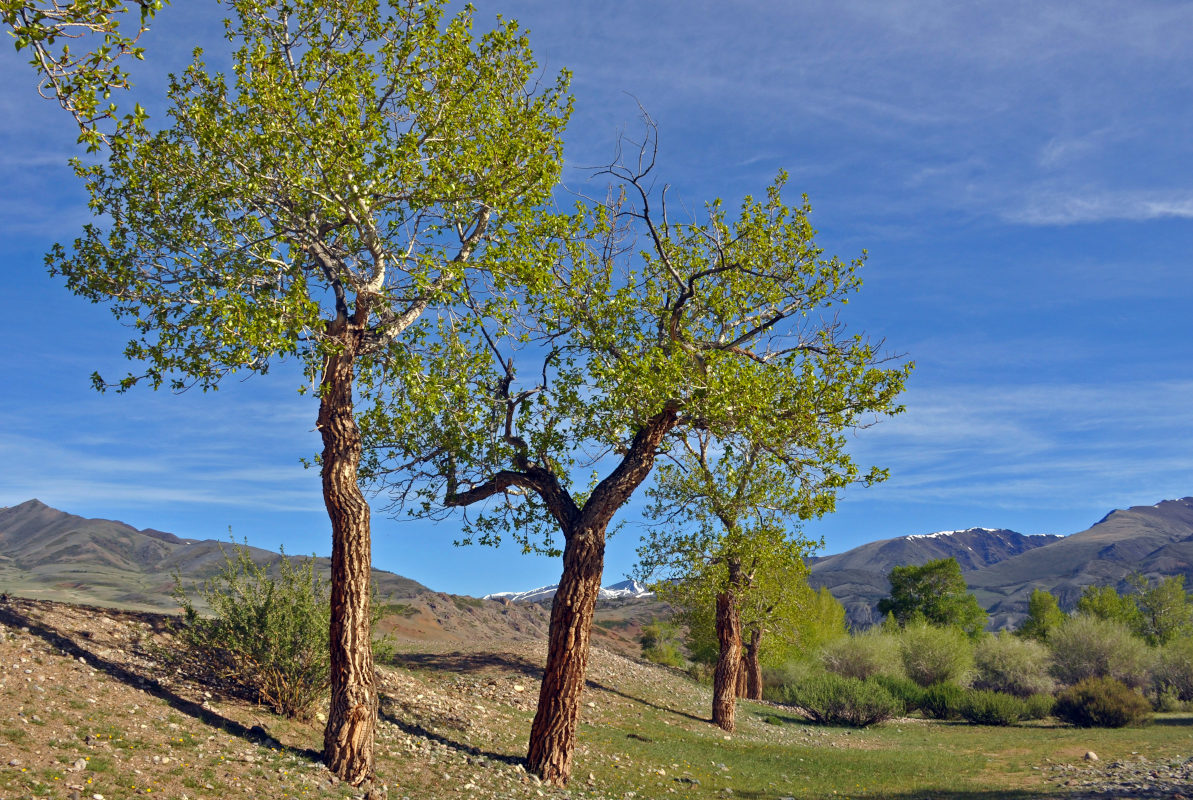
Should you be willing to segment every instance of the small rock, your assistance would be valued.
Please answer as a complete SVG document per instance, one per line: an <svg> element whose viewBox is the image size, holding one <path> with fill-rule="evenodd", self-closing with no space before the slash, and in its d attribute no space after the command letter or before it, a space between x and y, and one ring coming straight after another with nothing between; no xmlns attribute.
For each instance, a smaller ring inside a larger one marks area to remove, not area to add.
<svg viewBox="0 0 1193 800"><path fill-rule="evenodd" d="M516 684L512 687L514 692L520 693L525 691L525 687L520 684Z"/></svg>
<svg viewBox="0 0 1193 800"><path fill-rule="evenodd" d="M81 758L74 761L72 766L75 771L81 771L86 769L87 765L87 761Z"/></svg>
<svg viewBox="0 0 1193 800"><path fill-rule="evenodd" d="M1087 761L1095 762L1099 760L1099 758L1095 752L1091 751L1087 751L1084 756L1084 759Z"/></svg>

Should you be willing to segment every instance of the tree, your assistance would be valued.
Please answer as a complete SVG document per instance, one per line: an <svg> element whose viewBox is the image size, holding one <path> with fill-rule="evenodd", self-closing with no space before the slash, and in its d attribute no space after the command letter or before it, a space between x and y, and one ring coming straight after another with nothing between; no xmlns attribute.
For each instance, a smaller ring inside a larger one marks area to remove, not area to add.
<svg viewBox="0 0 1193 800"><path fill-rule="evenodd" d="M118 0L0 0L0 17L11 30L17 50L30 49L32 56L30 62L41 75L39 91L43 97L52 97L73 116L80 132L79 142L86 142L92 151L109 144L118 133L103 130L105 123L116 123L118 132L122 125L139 129L145 118L143 110L137 104L131 114L120 117L115 103L110 101L112 90L129 88L128 74L119 63L122 58L143 59L143 49L138 43L156 12L162 8L165 0L138 0L134 3ZM126 30L131 5L139 11L135 31ZM72 41L83 45L72 50Z"/></svg>
<svg viewBox="0 0 1193 800"><path fill-rule="evenodd" d="M892 397L902 386L904 371L878 369L874 349L821 315L858 287L857 263L824 258L813 240L807 205L792 208L781 202L782 174L761 200L747 198L733 221L717 202L708 206L706 221L679 222L651 187L654 146L651 138L628 167L621 159L605 171L620 183L605 202L582 206L566 223L564 234L541 247L552 259L552 276L519 301L524 320L489 319L481 338L492 355L465 386L435 366L418 382L403 383L387 410L373 418L377 470L387 461L420 462L421 468L394 468L395 500L400 503L423 497L422 512L438 516L437 509L466 508L464 541L497 542L506 531L524 547L563 555L563 572L552 606L547 659L528 750L528 767L550 783L565 784L571 771L575 734L608 527L680 432L701 429L723 434L747 430L756 439L792 440L790 429L820 426L816 411L860 385L876 398ZM470 345L445 325L443 347L468 351ZM854 412L839 402L841 418Z"/></svg>
<svg viewBox="0 0 1193 800"><path fill-rule="evenodd" d="M565 80L536 90L537 70L521 30L511 21L474 40L471 9L445 21L443 0L380 5L378 0L234 0L228 38L235 45L233 82L208 71L200 52L183 75L170 79L172 128L113 142L108 163L76 169L86 180L99 223L87 226L70 253L58 245L46 260L73 292L110 306L138 332L124 353L145 367L114 384L120 392L142 382L158 387L212 389L234 372L265 373L277 361L294 360L319 380L317 426L324 444L320 458L323 494L332 529L331 624L331 707L323 746L328 767L354 786L370 779L377 703L369 630L370 510L357 482L362 448L353 394L370 395L372 380L399 381L420 347L423 312L455 302L466 289L468 271L494 269L503 258L535 264L518 253L524 229L558 178L561 133L570 107ZM109 385L95 374L97 389Z"/></svg>
<svg viewBox="0 0 1193 800"><path fill-rule="evenodd" d="M811 596L804 559L815 545L801 536L789 536L783 524L787 518L806 519L832 510L836 490L853 481L873 482L885 476L874 468L862 477L841 444L839 425L849 426L862 412L896 412L891 396L872 396L866 387L845 386L821 409L813 398L797 413L810 414L818 422L786 428L787 439L772 436L760 441L714 438L710 432L697 429L677 438L678 447L658 469L648 514L657 521L638 552L644 573L661 570L663 579L654 584L661 597L685 609L714 604L719 656L714 675L713 722L728 731L734 730L735 695L761 700L760 646L764 634L772 630L788 641L795 636L797 619ZM842 415L842 404L854 413Z"/></svg>
<svg viewBox="0 0 1193 800"><path fill-rule="evenodd" d="M1187 636L1193 633L1193 602L1184 587L1185 575L1178 575L1152 582L1138 573L1128 579L1137 592L1132 598L1139 612L1138 631L1152 646L1164 646L1180 636Z"/></svg>
<svg viewBox="0 0 1193 800"><path fill-rule="evenodd" d="M1057 598L1048 591L1037 588L1032 591L1029 600L1028 615L1016 633L1020 636L1046 642L1051 633L1058 628L1066 619L1065 613L1060 609Z"/></svg>
<svg viewBox="0 0 1193 800"><path fill-rule="evenodd" d="M1092 585L1086 587L1078 601L1075 613L1119 623L1137 633L1141 631L1143 624L1143 619L1134 597L1120 594L1112 585Z"/></svg>
<svg viewBox="0 0 1193 800"><path fill-rule="evenodd" d="M972 638L980 635L986 624L988 617L973 595L969 593L958 562L952 557L928 562L919 566L910 565L894 567L888 576L891 586L890 595L878 602L879 613L891 614L901 627L920 617L931 625L959 627Z"/></svg>

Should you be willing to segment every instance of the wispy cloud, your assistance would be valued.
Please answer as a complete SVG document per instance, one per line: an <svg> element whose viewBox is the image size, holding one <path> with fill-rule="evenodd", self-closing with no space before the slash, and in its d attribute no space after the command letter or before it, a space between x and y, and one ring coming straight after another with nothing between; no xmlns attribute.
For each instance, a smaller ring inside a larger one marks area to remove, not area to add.
<svg viewBox="0 0 1193 800"><path fill-rule="evenodd" d="M1010 221L1034 225L1068 225L1118 220L1143 221L1171 218L1193 219L1193 190L1128 190L1118 191L1093 189L1088 191L1047 190L1036 192L1029 196L1022 207L1008 211L1005 217Z"/></svg>

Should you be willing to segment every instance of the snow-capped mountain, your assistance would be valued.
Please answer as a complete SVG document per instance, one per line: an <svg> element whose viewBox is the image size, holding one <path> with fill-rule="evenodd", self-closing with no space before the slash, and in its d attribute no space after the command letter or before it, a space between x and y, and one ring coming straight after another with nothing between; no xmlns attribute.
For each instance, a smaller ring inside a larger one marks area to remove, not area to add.
<svg viewBox="0 0 1193 800"><path fill-rule="evenodd" d="M599 600L629 599L653 596L646 586L636 580L630 579L600 589ZM521 592L511 591L496 592L487 595L482 599L507 599L511 602L539 602L549 600L554 597L558 585L551 585Z"/></svg>

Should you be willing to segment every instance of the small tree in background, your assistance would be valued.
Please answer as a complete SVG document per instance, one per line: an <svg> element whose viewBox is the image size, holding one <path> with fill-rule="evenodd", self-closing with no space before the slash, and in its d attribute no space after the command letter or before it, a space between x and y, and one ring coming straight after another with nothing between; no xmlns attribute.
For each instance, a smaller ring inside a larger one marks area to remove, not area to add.
<svg viewBox="0 0 1193 800"><path fill-rule="evenodd" d="M1036 640L1042 642L1046 642L1053 631L1063 624L1067 616L1059 607L1058 599L1048 591L1037 588L1032 590L1029 600L1028 615L1016 633L1022 637Z"/></svg>
<svg viewBox="0 0 1193 800"><path fill-rule="evenodd" d="M891 590L889 596L879 601L878 610L884 614L890 614L901 627L919 619L936 626L955 626L974 639L981 634L988 620L988 616L968 590L958 562L952 557L928 562L920 566L911 565L894 567L889 575Z"/></svg>
<svg viewBox="0 0 1193 800"><path fill-rule="evenodd" d="M1137 688L1148 686L1155 653L1123 623L1085 614L1075 614L1053 633L1048 643L1052 653L1054 676L1063 684L1072 685L1088 678L1111 678Z"/></svg>
<svg viewBox="0 0 1193 800"><path fill-rule="evenodd" d="M1143 619L1135 598L1129 595L1122 595L1111 585L1091 585L1084 589L1073 613L1117 623L1133 631L1141 631Z"/></svg>
<svg viewBox="0 0 1193 800"><path fill-rule="evenodd" d="M1181 575L1151 581L1137 574L1128 579L1137 592L1132 598L1139 612L1137 630L1153 647L1166 645L1178 638L1193 636L1193 603L1184 586L1185 576Z"/></svg>

